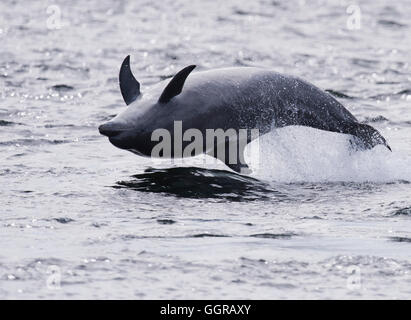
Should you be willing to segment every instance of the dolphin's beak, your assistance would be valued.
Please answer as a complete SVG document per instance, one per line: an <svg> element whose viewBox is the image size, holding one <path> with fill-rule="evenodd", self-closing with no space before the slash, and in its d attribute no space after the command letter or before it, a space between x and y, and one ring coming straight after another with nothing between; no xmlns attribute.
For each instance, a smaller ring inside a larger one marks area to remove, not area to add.
<svg viewBox="0 0 411 320"><path fill-rule="evenodd" d="M109 121L103 124L98 127L100 134L104 135L110 138L113 137L117 136L122 133L133 129L128 126L124 122L120 121L116 121L112 119L112 120Z"/></svg>
<svg viewBox="0 0 411 320"><path fill-rule="evenodd" d="M111 122L106 122L108 123L103 124L98 127L99 133L108 137L112 137L118 135L121 131L116 128Z"/></svg>
<svg viewBox="0 0 411 320"><path fill-rule="evenodd" d="M100 133L101 134L106 136L110 138L118 135L123 132L131 130L120 123L112 121L109 121L99 126L98 129Z"/></svg>

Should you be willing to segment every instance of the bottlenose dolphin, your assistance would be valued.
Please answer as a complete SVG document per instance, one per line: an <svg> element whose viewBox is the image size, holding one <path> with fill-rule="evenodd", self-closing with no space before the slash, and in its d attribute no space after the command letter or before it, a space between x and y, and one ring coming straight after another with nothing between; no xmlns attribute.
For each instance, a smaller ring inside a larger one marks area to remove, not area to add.
<svg viewBox="0 0 411 320"><path fill-rule="evenodd" d="M111 143L119 148L128 150L142 156L152 156L152 150L158 142L152 139L153 132L159 128L167 129L173 137L173 126L176 121L181 121L183 131L194 128L200 131L205 138L207 129L258 129L260 136L276 128L287 126L308 126L313 128L352 135L354 143L361 149L369 149L380 144L391 150L383 136L371 126L361 123L340 103L329 94L309 83L297 77L278 73L271 70L252 67L237 67L211 70L191 73L196 66L188 66L181 70L170 80L161 81L142 94L139 83L134 77L130 68L130 56L126 56L120 69L119 80L121 92L125 102L129 107L111 120L99 126L100 133L108 137ZM216 145L202 151L224 161L227 166L237 172L246 172L248 168L243 159L244 144L240 149L236 161L229 161L227 153L222 156L215 153ZM170 157L182 157L174 149L173 144ZM188 145L191 141L183 141L183 147Z"/></svg>

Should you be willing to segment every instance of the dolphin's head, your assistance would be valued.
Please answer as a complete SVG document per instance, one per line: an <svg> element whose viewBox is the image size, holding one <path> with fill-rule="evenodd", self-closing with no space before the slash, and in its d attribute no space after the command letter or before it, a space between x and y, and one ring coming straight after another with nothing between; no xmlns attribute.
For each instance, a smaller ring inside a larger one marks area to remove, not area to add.
<svg viewBox="0 0 411 320"><path fill-rule="evenodd" d="M109 121L99 126L99 132L103 135L107 136L112 144L119 148L128 150L143 156L150 156L153 148L158 142L152 140L152 134L155 129L171 129L170 124L174 123L167 105L174 96L180 94L186 78L196 66L188 66L175 75L162 92L162 84L155 86L149 91L143 94L140 93L140 85L131 72L130 67L130 58L128 55L123 62L120 71L119 79L121 92L125 102L129 106L125 110Z"/></svg>
<svg viewBox="0 0 411 320"><path fill-rule="evenodd" d="M99 126L99 133L108 137L110 142L115 146L119 148L128 150L140 155L146 156L150 156L151 150L151 139L152 129L156 119L152 117L156 112L157 102L145 96L139 98L128 106L125 110L109 121Z"/></svg>

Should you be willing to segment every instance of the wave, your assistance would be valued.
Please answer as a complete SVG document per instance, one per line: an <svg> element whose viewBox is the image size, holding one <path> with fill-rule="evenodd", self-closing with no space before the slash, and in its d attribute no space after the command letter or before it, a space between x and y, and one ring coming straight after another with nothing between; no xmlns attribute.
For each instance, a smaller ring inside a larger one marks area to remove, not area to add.
<svg viewBox="0 0 411 320"><path fill-rule="evenodd" d="M41 139L32 139L26 138L28 139L20 139L5 141L0 141L0 146L37 146L50 144L48 145L54 145L66 143L71 142L67 140L63 140L53 139L54 140L39 138Z"/></svg>

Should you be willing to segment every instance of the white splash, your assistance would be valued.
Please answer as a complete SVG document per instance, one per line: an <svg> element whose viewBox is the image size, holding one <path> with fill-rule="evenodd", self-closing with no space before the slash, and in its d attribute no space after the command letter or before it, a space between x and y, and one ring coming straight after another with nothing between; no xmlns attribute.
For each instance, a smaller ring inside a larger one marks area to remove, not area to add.
<svg viewBox="0 0 411 320"><path fill-rule="evenodd" d="M253 142L246 149L245 160L249 163L255 177L266 180L286 182L375 182L380 183L404 180L411 181L411 159L399 151L391 152L383 146L377 146L371 150L361 151L356 151L350 146L350 135L329 132L306 127L296 126L294 127L287 127L275 130L261 137L259 142L259 153L250 156L250 148Z"/></svg>

